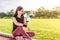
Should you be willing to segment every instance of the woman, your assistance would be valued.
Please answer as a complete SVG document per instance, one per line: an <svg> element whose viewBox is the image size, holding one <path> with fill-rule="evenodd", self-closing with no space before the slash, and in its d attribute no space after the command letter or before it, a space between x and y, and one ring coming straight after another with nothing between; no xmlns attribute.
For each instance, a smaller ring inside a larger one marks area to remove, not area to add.
<svg viewBox="0 0 60 40"><path fill-rule="evenodd" d="M35 36L34 35L34 33L32 32L25 32L23 28L24 25L26 27L30 30L27 26L26 18L23 16L24 10L23 12L23 7L19 6L19 8L18 6L13 17L13 29L12 33L14 37L19 36L23 36L24 40L25 39L31 40L31 37Z"/></svg>

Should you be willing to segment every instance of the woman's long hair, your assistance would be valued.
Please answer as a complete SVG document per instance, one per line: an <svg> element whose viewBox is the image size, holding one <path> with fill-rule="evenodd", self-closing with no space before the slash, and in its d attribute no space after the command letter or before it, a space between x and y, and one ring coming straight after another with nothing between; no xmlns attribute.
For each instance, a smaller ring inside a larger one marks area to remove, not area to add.
<svg viewBox="0 0 60 40"><path fill-rule="evenodd" d="M18 11L19 11L24 8L20 6L18 6L13 16L17 16L18 15Z"/></svg>

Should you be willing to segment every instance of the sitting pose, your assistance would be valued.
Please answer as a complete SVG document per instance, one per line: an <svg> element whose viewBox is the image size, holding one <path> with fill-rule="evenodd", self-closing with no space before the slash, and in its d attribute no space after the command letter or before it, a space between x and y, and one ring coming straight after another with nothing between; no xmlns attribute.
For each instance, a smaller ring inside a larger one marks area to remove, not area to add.
<svg viewBox="0 0 60 40"><path fill-rule="evenodd" d="M18 7L17 8L13 17L13 28L12 33L15 39L16 36L21 36L25 39L23 40L29 39L27 40L32 40L31 37L33 37L35 35L34 32L31 32L29 27L28 26L28 22L27 17L22 13L24 13L23 9L24 8L20 6ZM27 29L28 27L29 32L25 32L23 28L25 26ZM25 16L25 17L24 18L24 16Z"/></svg>

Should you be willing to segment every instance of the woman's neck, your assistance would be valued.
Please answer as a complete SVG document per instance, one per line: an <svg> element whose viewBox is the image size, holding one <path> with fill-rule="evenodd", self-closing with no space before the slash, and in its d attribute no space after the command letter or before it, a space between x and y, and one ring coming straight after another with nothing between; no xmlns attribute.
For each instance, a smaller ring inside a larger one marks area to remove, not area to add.
<svg viewBox="0 0 60 40"><path fill-rule="evenodd" d="M20 16L22 15L17 15L18 18L22 17Z"/></svg>

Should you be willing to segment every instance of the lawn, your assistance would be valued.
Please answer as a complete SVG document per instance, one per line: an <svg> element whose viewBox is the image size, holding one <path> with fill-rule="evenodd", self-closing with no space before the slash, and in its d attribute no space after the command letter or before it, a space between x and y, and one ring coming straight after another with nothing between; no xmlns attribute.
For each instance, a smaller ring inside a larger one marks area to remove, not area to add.
<svg viewBox="0 0 60 40"><path fill-rule="evenodd" d="M36 35L35 36L34 38L38 40L60 40L60 19L33 19L28 23L32 31L34 31ZM11 33L12 29L12 19L0 19L0 32Z"/></svg>

